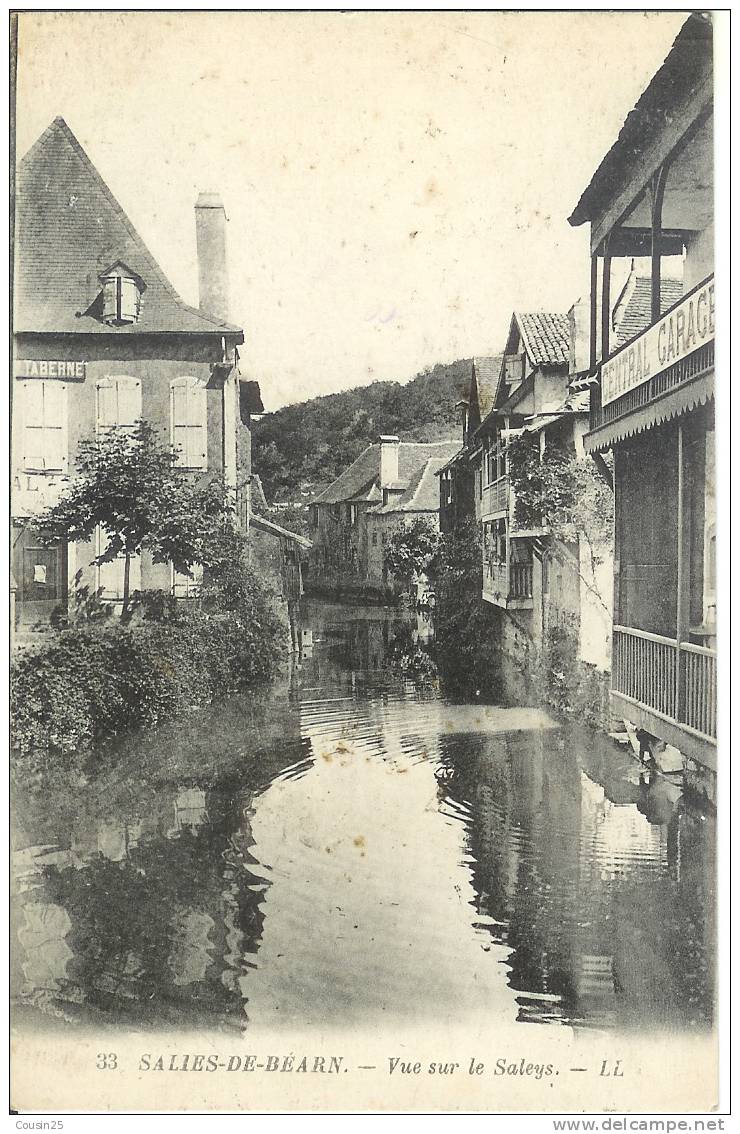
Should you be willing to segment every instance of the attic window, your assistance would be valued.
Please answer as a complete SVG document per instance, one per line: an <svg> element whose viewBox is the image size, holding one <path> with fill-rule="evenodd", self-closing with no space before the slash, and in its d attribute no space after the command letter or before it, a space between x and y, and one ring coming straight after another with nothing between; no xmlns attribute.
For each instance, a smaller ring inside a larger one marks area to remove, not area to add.
<svg viewBox="0 0 740 1134"><path fill-rule="evenodd" d="M141 285L135 276L127 274L124 269L117 266L102 277L103 289L103 320L110 325L118 326L136 323L139 317L141 300Z"/></svg>

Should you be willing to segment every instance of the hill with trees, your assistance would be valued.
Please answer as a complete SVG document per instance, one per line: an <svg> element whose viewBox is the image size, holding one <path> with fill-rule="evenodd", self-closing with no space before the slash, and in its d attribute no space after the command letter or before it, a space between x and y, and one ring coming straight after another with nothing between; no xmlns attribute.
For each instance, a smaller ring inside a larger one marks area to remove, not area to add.
<svg viewBox="0 0 740 1134"><path fill-rule="evenodd" d="M254 472L260 475L267 499L271 502L303 501L333 481L380 434L396 434L403 440L420 441L450 440L460 436L459 415L455 405L467 390L473 360L459 360L450 364L438 364L404 384L394 381L385 381L287 406L256 421L253 432L252 464Z"/></svg>

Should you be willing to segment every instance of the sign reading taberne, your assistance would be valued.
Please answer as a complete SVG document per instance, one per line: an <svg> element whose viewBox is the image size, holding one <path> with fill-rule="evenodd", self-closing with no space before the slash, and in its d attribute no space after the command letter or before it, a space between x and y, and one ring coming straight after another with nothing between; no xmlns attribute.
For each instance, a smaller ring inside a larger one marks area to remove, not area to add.
<svg viewBox="0 0 740 1134"><path fill-rule="evenodd" d="M16 359L14 363L14 373L17 378L66 378L85 379L86 364L84 361L54 360L20 360Z"/></svg>
<svg viewBox="0 0 740 1134"><path fill-rule="evenodd" d="M714 338L715 319L714 277L710 276L641 335L619 351L601 367L602 407L689 355L696 349Z"/></svg>

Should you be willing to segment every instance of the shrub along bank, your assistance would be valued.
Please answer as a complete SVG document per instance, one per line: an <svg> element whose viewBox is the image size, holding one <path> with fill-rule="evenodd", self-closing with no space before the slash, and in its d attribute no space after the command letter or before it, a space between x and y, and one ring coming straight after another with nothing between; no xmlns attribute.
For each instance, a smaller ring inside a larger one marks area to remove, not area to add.
<svg viewBox="0 0 740 1134"><path fill-rule="evenodd" d="M41 647L22 654L11 667L12 744L28 767L41 771L50 759L88 752L123 730L152 726L209 703L226 694L242 691L273 675L283 655L287 633L268 592L247 567L238 563L194 599L177 601L163 595L142 595L136 617L127 623L108 620L81 621L55 632Z"/></svg>
<svg viewBox="0 0 740 1134"><path fill-rule="evenodd" d="M480 579L482 552L478 525L471 521L440 537L436 552L428 567L428 572L435 585L436 601L434 620L437 665L446 691L453 697L490 697L496 693L500 679L500 664L497 645L498 625L495 612L480 598Z"/></svg>

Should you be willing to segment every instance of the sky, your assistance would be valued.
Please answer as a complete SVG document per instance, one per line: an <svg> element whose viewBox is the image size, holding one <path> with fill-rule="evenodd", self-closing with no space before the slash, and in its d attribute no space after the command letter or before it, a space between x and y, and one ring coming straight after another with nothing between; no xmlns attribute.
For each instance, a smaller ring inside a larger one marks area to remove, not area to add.
<svg viewBox="0 0 740 1134"><path fill-rule="evenodd" d="M665 57L687 14L678 12L446 12L389 13L41 12L20 14L17 101L17 152L19 159L57 114L65 119L184 300L198 305L193 205L200 190L220 191L227 213L232 319L246 330L240 369L260 382L266 409L382 379L406 380L435 363L501 351L513 309L565 311L588 289L588 232L568 225L567 218L640 94Z"/></svg>

